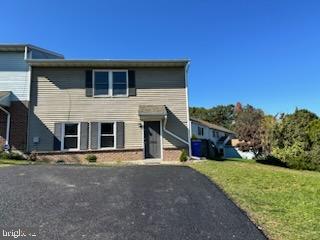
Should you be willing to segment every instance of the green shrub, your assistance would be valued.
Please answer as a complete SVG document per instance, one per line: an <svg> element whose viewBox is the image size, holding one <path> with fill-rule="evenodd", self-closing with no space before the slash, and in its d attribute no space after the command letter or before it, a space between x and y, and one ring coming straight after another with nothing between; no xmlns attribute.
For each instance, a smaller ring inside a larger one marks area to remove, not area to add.
<svg viewBox="0 0 320 240"><path fill-rule="evenodd" d="M258 156L255 160L257 160L255 161L262 164L271 165L285 167L287 167L287 164L286 163L282 161L278 158L272 155L268 154L266 155L262 155Z"/></svg>
<svg viewBox="0 0 320 240"><path fill-rule="evenodd" d="M188 159L187 151L184 149L181 151L180 157L180 161L182 162L186 162Z"/></svg>
<svg viewBox="0 0 320 240"><path fill-rule="evenodd" d="M197 140L198 139L195 134L192 134L191 140L192 139L193 140Z"/></svg>
<svg viewBox="0 0 320 240"><path fill-rule="evenodd" d="M0 157L1 159L16 160L25 160L25 157L22 155L18 153L14 152L6 152L4 151L0 153Z"/></svg>
<svg viewBox="0 0 320 240"><path fill-rule="evenodd" d="M0 153L0 158L3 159L10 159L10 154L11 153L7 152L4 151Z"/></svg>
<svg viewBox="0 0 320 240"><path fill-rule="evenodd" d="M289 147L279 148L274 148L273 151L273 155L278 158L283 162L290 168L305 170L320 170L320 162L319 157L320 151L320 147L316 146L311 149L310 151L304 150L304 148L298 143L296 143Z"/></svg>
<svg viewBox="0 0 320 240"><path fill-rule="evenodd" d="M310 161L309 164L311 168L315 170L320 171L320 146L318 145L314 145L310 152L309 156L310 158L309 157Z"/></svg>
<svg viewBox="0 0 320 240"><path fill-rule="evenodd" d="M86 160L89 162L93 162L92 163L97 161L97 159L96 155L92 154L90 154L86 156Z"/></svg>

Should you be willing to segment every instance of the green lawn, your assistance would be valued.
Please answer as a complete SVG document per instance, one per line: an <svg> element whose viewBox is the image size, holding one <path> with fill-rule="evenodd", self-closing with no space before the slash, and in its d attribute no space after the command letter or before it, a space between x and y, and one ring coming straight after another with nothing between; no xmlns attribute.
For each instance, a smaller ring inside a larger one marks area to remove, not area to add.
<svg viewBox="0 0 320 240"><path fill-rule="evenodd" d="M228 160L224 161L205 161L201 163L196 163L190 164L191 167L206 175L217 183L241 208L247 212L251 219L261 226L266 234L273 239L290 239L294 240L305 239L309 240L316 239L320 239L320 173L316 172L292 170L278 167L263 165L251 160Z"/></svg>
<svg viewBox="0 0 320 240"><path fill-rule="evenodd" d="M17 165L23 165L30 164L30 162L26 160L14 160L4 159L0 159L0 167L6 166Z"/></svg>

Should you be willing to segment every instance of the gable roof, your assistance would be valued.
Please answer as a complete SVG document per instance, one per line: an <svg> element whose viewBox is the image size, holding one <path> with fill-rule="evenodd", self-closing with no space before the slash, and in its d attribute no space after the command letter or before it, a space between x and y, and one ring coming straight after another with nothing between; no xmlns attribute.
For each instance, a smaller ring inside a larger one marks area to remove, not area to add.
<svg viewBox="0 0 320 240"><path fill-rule="evenodd" d="M199 124L207 127L213 129L227 133L233 134L237 134L236 133L222 126L217 125L212 123L210 123L206 121L192 117L190 117L190 121L195 122Z"/></svg>
<svg viewBox="0 0 320 240"><path fill-rule="evenodd" d="M35 67L185 67L190 61L186 59L31 59L26 61L32 66Z"/></svg>
<svg viewBox="0 0 320 240"><path fill-rule="evenodd" d="M138 113L139 111L139 115L161 115L165 116L167 113L165 105L140 105L139 108Z"/></svg>
<svg viewBox="0 0 320 240"><path fill-rule="evenodd" d="M42 52L51 54L63 59L64 57L62 54L49 50L30 44L24 43L0 43L0 51L12 52L19 51L20 53L20 51L24 52L26 47L32 49Z"/></svg>

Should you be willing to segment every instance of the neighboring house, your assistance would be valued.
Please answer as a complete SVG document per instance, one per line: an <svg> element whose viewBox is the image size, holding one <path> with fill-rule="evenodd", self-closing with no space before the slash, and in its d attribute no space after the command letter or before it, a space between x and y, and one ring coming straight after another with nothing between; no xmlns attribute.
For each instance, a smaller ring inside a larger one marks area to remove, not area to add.
<svg viewBox="0 0 320 240"><path fill-rule="evenodd" d="M214 155L214 153L219 155L225 158L234 158L253 159L254 155L251 151L245 152L241 151L236 147L239 141L236 137L236 133L228 129L221 126L204 121L196 118L190 117L192 137L199 139L204 140L203 145L207 146L208 150L204 151L208 156L203 157L208 157ZM210 148L214 149L213 153L210 153Z"/></svg>
<svg viewBox="0 0 320 240"><path fill-rule="evenodd" d="M203 140L207 140L207 145L208 143L210 148L211 147L215 148L217 154L218 154L225 157L226 156L226 152L231 145L231 140L235 137L236 133L228 129L218 125L214 124L198 119L191 117L190 116L192 137Z"/></svg>
<svg viewBox="0 0 320 240"><path fill-rule="evenodd" d="M30 97L30 89L31 69L26 61L29 59L62 59L63 55L28 44L0 44L0 146L4 146L8 147L10 145L14 150L26 151L27 129L28 116Z"/></svg>
<svg viewBox="0 0 320 240"><path fill-rule="evenodd" d="M182 149L189 149L190 143L187 86L187 76L188 60L97 60L29 59L28 63L32 68L30 108L29 115L28 152L36 151L41 157L53 160L83 161L88 154L95 154L99 161L133 160L150 159L178 160Z"/></svg>

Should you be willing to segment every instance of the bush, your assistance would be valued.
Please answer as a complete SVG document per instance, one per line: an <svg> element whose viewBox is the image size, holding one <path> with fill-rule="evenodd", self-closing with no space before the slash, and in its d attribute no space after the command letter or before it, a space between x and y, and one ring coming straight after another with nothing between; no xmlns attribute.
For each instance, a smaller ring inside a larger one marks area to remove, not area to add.
<svg viewBox="0 0 320 240"><path fill-rule="evenodd" d="M192 134L191 140L197 140L198 139L195 134Z"/></svg>
<svg viewBox="0 0 320 240"><path fill-rule="evenodd" d="M320 151L320 147L317 146L313 148L309 151L304 150L302 146L297 143L296 143L292 145L293 146L282 148L283 149L278 148L274 148L273 151L274 156L278 158L283 162L290 168L305 170L320 170L320 162L319 157Z"/></svg>
<svg viewBox="0 0 320 240"><path fill-rule="evenodd" d="M279 159L272 155L268 154L269 155L260 155L260 156L256 158L256 162L263 164L270 165L278 166L283 167L287 167L287 164Z"/></svg>
<svg viewBox="0 0 320 240"><path fill-rule="evenodd" d="M22 155L18 153L14 152L6 152L4 151L0 153L0 158L2 159L17 160L25 160L25 157Z"/></svg>
<svg viewBox="0 0 320 240"><path fill-rule="evenodd" d="M96 155L90 154L86 156L86 160L89 162L93 162L92 163L97 161L97 159Z"/></svg>
<svg viewBox="0 0 320 240"><path fill-rule="evenodd" d="M0 153L0 158L3 159L10 159L10 154L11 153L7 152L4 151Z"/></svg>
<svg viewBox="0 0 320 240"><path fill-rule="evenodd" d="M319 145L315 145L311 150L309 156L310 161L309 161L308 165L310 166L310 169L320 171L320 147Z"/></svg>
<svg viewBox="0 0 320 240"><path fill-rule="evenodd" d="M182 162L186 162L188 159L187 151L184 149L181 151L180 160Z"/></svg>

